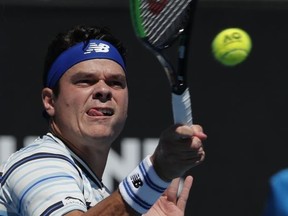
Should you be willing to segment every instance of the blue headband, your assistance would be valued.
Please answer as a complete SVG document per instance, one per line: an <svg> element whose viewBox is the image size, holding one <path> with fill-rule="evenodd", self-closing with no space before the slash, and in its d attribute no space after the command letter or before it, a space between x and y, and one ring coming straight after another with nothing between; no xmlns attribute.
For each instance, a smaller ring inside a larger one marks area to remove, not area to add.
<svg viewBox="0 0 288 216"><path fill-rule="evenodd" d="M96 40L92 39L88 43L84 42L79 43L73 46L66 50L61 54L57 58L52 65L48 73L47 78L46 87L53 88L65 72L74 65L82 61L93 59L109 59L114 61L122 67L125 72L126 70L124 61L117 49L111 44L105 41L101 40Z"/></svg>

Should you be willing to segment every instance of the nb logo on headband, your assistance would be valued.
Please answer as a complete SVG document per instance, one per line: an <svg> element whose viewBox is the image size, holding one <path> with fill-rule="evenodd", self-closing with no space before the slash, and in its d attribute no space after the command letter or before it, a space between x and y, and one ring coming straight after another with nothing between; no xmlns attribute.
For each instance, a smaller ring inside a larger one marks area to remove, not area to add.
<svg viewBox="0 0 288 216"><path fill-rule="evenodd" d="M108 53L110 48L110 46L106 44L102 43L96 44L95 42L91 42L88 47L84 53L85 54L89 54L93 52L93 51L97 53L100 52L104 53Z"/></svg>

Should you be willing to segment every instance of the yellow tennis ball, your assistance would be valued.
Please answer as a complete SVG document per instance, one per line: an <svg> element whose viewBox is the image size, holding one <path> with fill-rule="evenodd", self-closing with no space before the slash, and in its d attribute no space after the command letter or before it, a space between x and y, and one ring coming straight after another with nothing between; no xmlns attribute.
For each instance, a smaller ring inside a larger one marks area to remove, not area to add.
<svg viewBox="0 0 288 216"><path fill-rule="evenodd" d="M250 37L249 34L242 29L238 28L229 28L224 30L217 34L212 43L212 50L215 58L220 62L226 66L234 66L242 62L246 59L250 52L252 47L252 42Z"/></svg>

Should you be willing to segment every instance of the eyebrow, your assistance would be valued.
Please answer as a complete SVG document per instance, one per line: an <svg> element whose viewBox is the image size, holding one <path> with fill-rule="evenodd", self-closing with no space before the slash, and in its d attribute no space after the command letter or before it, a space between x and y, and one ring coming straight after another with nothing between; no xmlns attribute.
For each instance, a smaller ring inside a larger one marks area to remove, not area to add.
<svg viewBox="0 0 288 216"><path fill-rule="evenodd" d="M91 78L95 77L94 73L82 71L80 71L76 73L71 76L71 80L72 80L76 79L80 77L81 78ZM108 78L112 78L117 79L126 80L126 75L121 73L122 74L118 73L117 74L111 73L106 73L108 76Z"/></svg>
<svg viewBox="0 0 288 216"><path fill-rule="evenodd" d="M80 71L78 72L77 72L71 76L71 78L84 77L93 77L94 76L93 73L89 72Z"/></svg>

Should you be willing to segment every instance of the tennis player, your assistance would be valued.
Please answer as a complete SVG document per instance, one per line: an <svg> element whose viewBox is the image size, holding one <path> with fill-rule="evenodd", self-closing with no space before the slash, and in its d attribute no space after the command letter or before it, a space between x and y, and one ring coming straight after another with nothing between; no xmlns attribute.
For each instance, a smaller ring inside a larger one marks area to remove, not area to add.
<svg viewBox="0 0 288 216"><path fill-rule="evenodd" d="M112 35L107 29L94 27L77 26L64 33L60 33L52 42L48 49L43 80L42 98L45 116L49 126L48 133L40 137L28 146L11 155L7 162L1 166L0 173L1 188L0 199L0 215L23 215L27 216L58 215L106 215L150 215L157 216L164 215L183 216L193 178L189 175L185 180L183 189L177 198L177 192L179 177L184 175L186 171L202 162L205 156L202 143L206 136L199 125L190 127L183 125L174 125L163 131L160 137L158 146L153 154L146 157L120 184L116 191L110 193L101 180L105 167L109 150L113 142L123 129L127 117L128 101L128 90L126 78L125 50L121 42Z"/></svg>
<svg viewBox="0 0 288 216"><path fill-rule="evenodd" d="M288 197L288 183L287 185L288 179L288 168L285 168L280 170L271 176L269 180L269 188L267 196L267 199L265 204L263 216L287 216L288 214L288 207L287 203Z"/></svg>

